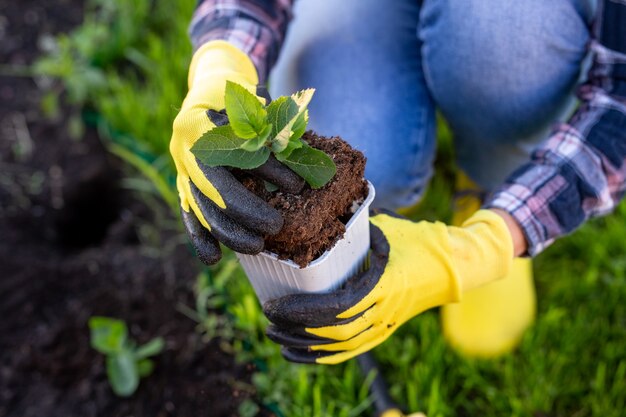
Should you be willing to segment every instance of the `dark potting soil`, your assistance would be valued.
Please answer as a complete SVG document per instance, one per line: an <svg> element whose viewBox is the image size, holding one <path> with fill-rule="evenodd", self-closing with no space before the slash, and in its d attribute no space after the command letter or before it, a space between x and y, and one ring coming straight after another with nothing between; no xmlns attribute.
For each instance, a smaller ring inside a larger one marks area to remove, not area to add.
<svg viewBox="0 0 626 417"><path fill-rule="evenodd" d="M122 190L119 186L121 163L108 155L95 132L89 129L78 139L70 139L67 133L68 116L77 111L62 103L59 117L53 121L43 117L40 110L41 93L32 78L0 76L0 417L193 416L237 416L239 403L255 395L250 382L253 366L236 364L233 357L221 350L218 338L207 344L196 330L196 323L179 312L181 305L194 306L193 286L199 270L199 263L176 230L167 231L155 226L154 202L148 205ZM84 2L79 0L0 0L0 62L4 65L30 65L39 54L36 43L42 36L70 29L81 21ZM132 338L141 344L159 335L165 339L166 347L155 359L154 373L141 381L138 391L131 398L123 399L114 395L107 381L103 357L90 347L87 321L91 315L103 315L124 319L129 325ZM163 207L161 223L176 224Z"/></svg>
<svg viewBox="0 0 626 417"><path fill-rule="evenodd" d="M345 234L345 225L353 213L356 205L364 200L368 193L367 182L363 179L366 160L363 154L338 137L327 138L316 135L313 131L307 131L303 137L311 146L327 153L337 165L337 173L331 181L320 189L312 189L308 185L298 194L292 194L279 191L269 193L261 180L255 179L247 179L243 183L272 206L279 210L284 219L284 226L277 235L265 237L265 249L277 254L282 259L291 259L302 268L331 248Z"/></svg>

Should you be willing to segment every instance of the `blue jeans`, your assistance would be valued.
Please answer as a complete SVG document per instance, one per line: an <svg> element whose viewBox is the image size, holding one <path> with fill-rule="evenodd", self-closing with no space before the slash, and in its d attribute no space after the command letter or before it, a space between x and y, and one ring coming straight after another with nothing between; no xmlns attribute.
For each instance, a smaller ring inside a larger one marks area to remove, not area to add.
<svg viewBox="0 0 626 417"><path fill-rule="evenodd" d="M439 109L453 129L458 164L471 178L487 190L495 187L512 171L526 161L533 146L546 137L553 123L567 118L576 103L573 91L583 71L596 0L425 0L421 6L419 0L299 0L278 62L271 75L271 92L274 97L308 87L318 89L310 107L310 127L323 135L340 135L368 157L366 176L378 189L375 205L393 209L414 204L422 194L432 174L436 139L435 108Z"/></svg>

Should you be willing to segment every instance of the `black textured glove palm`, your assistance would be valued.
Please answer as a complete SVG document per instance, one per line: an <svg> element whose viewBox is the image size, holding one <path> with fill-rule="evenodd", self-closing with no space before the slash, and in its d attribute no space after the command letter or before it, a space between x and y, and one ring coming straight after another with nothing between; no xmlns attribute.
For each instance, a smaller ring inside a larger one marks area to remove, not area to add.
<svg viewBox="0 0 626 417"><path fill-rule="evenodd" d="M341 362L371 349L384 341L406 321L427 309L460 300L463 292L505 276L513 258L512 241L505 222L496 213L482 209L465 222L462 227L447 226L439 222L415 222L385 214L377 214L371 218L371 244L370 267L366 272L347 281L342 288L327 294L292 294L264 303L264 312L273 323L266 332L272 340L283 345L283 356L292 361L334 364Z"/></svg>
<svg viewBox="0 0 626 417"><path fill-rule="evenodd" d="M206 44L194 55L189 74L189 91L174 124L170 150L178 172L177 183L181 204L183 222L200 259L207 264L215 264L221 257L220 242L237 252L248 254L260 253L264 247L263 236L275 234L282 228L283 220L278 211L249 191L224 167L206 167L191 152L192 145L206 132L216 126L227 123L227 117L219 111L224 108L224 94L226 81L235 81L254 92L258 78L253 65L245 54L233 46L223 41L214 41ZM266 163L250 172L289 192L298 192L305 182L293 172L272 157Z"/></svg>

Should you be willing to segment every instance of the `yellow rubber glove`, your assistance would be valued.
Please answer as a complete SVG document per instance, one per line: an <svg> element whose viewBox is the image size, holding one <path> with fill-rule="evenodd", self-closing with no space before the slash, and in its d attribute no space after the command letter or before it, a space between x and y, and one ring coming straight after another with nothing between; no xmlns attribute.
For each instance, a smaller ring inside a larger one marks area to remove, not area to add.
<svg viewBox="0 0 626 417"><path fill-rule="evenodd" d="M481 287L466 294L461 302L443 306L440 311L443 335L453 347L466 356L486 358L490 358L502 355L514 349L519 343L526 330L534 321L536 309L536 299L530 258L515 258L508 275L497 281ZM455 199L455 209L451 224L460 225L480 208L482 203L481 189L463 173L459 171L456 183L458 195Z"/></svg>
<svg viewBox="0 0 626 417"><path fill-rule="evenodd" d="M506 276L513 258L513 245L507 226L501 217L489 210L480 210L460 227L422 221L417 223L385 214L378 214L371 218L371 247L370 268L360 276L349 279L341 289L325 294L300 294L290 295L265 303L264 311L272 323L267 332L271 339L283 345L283 355L289 360L297 362L339 363L371 349L386 340L400 325L425 310L448 303L460 301L464 292Z"/></svg>
<svg viewBox="0 0 626 417"><path fill-rule="evenodd" d="M190 150L198 139L217 124L227 123L226 115L218 113L226 107L224 97L227 80L237 83L256 94L258 79L255 67L246 54L225 41L211 41L202 46L194 55L190 66L188 80L189 90L179 113L174 121L170 149L178 173L177 182L184 224L201 260L209 265L217 262L221 256L218 240L237 252L252 254L261 252L264 246L263 235L276 233L282 228L283 220L277 211L242 186L225 167L206 167L196 159ZM286 188L284 184L302 184L302 180L271 157L265 165L256 169L255 173L267 179L282 188Z"/></svg>

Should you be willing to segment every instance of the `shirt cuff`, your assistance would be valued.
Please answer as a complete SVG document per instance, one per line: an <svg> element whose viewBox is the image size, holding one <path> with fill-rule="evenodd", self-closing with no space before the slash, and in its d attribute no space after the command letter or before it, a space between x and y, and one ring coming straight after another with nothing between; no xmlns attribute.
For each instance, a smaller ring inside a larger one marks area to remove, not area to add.
<svg viewBox="0 0 626 417"><path fill-rule="evenodd" d="M515 220L521 228L527 243L527 253L524 255L533 256L538 254L554 242L554 238L549 238L546 227L539 219L530 207L544 205L546 204L537 197L533 197L530 189L518 184L513 184L495 193L484 207L490 209L500 209L510 214Z"/></svg>

